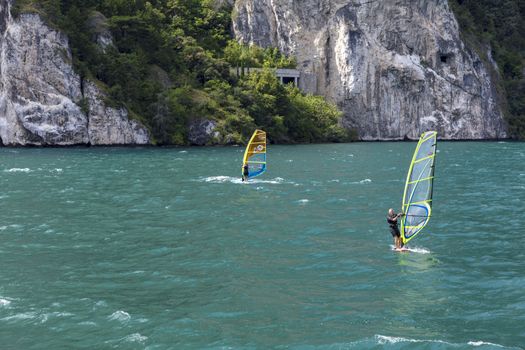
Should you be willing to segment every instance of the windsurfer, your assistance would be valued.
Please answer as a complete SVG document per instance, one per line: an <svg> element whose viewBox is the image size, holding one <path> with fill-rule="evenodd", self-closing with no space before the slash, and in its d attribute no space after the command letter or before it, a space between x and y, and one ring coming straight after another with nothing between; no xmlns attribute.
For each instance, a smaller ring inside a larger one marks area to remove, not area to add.
<svg viewBox="0 0 525 350"><path fill-rule="evenodd" d="M243 167L242 181L244 182L244 181L248 179L249 173L248 163L247 165L246 163Z"/></svg>
<svg viewBox="0 0 525 350"><path fill-rule="evenodd" d="M403 244L398 226L398 218L404 215L403 213L396 214L392 208L388 209L387 221L390 227L390 231L394 239L394 245L396 249L399 249L403 247Z"/></svg>

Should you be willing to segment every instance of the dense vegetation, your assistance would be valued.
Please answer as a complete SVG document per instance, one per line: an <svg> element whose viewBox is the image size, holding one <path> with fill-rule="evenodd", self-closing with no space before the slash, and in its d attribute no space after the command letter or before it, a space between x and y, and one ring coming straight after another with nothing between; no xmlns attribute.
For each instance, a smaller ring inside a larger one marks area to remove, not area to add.
<svg viewBox="0 0 525 350"><path fill-rule="evenodd" d="M494 76L498 81L501 103L504 109L507 119L511 136L525 140L525 1L521 0L448 0L457 17L463 36L470 46L476 49L479 55L491 66L487 52L489 48L498 66L498 71L494 72Z"/></svg>
<svg viewBox="0 0 525 350"><path fill-rule="evenodd" d="M338 125L341 115L337 108L319 97L302 95L295 87L280 85L271 68L295 66L295 61L284 56L278 50L243 46L232 40L230 32L231 8L216 5L217 0L17 0L13 9L15 15L22 12L39 12L49 24L66 32L70 39L75 67L82 77L97 81L108 93L113 104L126 106L133 116L149 127L158 144L188 144L188 127L192 121L206 119L216 121L219 134L211 143L243 143L256 127L266 129L272 142L316 142L349 140L349 133ZM103 47L96 40L109 29L115 44ZM264 67L261 72L244 75L242 67Z"/></svg>

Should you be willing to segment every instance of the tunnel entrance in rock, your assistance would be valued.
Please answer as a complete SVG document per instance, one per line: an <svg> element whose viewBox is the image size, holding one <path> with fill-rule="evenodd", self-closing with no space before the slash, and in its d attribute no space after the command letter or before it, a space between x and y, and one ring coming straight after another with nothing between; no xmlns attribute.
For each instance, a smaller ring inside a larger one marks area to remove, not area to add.
<svg viewBox="0 0 525 350"><path fill-rule="evenodd" d="M283 77L282 79L282 83L285 85L290 84L294 84L295 86L295 78L293 77Z"/></svg>

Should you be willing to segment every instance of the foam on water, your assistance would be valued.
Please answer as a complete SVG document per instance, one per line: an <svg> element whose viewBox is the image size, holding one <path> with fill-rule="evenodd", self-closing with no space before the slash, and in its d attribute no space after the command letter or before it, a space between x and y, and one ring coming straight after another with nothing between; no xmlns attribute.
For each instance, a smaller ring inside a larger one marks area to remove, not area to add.
<svg viewBox="0 0 525 350"><path fill-rule="evenodd" d="M126 322L130 320L131 318L130 314L124 311L120 310L115 312L108 317L108 319L112 320L116 320L122 322Z"/></svg>
<svg viewBox="0 0 525 350"><path fill-rule="evenodd" d="M359 181L349 182L349 184L367 184L372 183L372 180L368 178L364 179Z"/></svg>
<svg viewBox="0 0 525 350"><path fill-rule="evenodd" d="M27 168L12 168L4 170L4 172L22 172L27 173L31 172L31 169Z"/></svg>
<svg viewBox="0 0 525 350"><path fill-rule="evenodd" d="M5 317L1 320L10 321L15 320L13 321L26 320L35 319L37 316L38 315L34 312L22 312L24 313L20 313Z"/></svg>
<svg viewBox="0 0 525 350"><path fill-rule="evenodd" d="M215 183L233 183L238 184L243 182L240 178L236 177L224 176L213 176L209 177L203 178L199 180L200 182Z"/></svg>
<svg viewBox="0 0 525 350"><path fill-rule="evenodd" d="M292 182L285 182L283 178L277 177L273 179L265 180L267 179L257 179L259 178L252 179L243 182L240 177L222 176L212 176L210 177L202 178L197 181L211 183L222 183L245 184L284 184L282 183L295 184Z"/></svg>
<svg viewBox="0 0 525 350"><path fill-rule="evenodd" d="M138 333L134 333L132 334L131 334L122 339L123 340L127 342L137 342L141 343L147 340L149 338Z"/></svg>
<svg viewBox="0 0 525 350"><path fill-rule="evenodd" d="M464 347L465 345L469 345L475 347L485 346L490 347L494 347L508 349L521 349L516 347L507 347L503 345L488 342L478 341L468 341L468 343L454 343L442 340L436 339L417 339L401 337L392 336L376 335L374 338L378 345L398 344L401 345L404 343L418 343L422 346L433 344L441 344L447 347L453 348L460 347Z"/></svg>
<svg viewBox="0 0 525 350"><path fill-rule="evenodd" d="M469 341L468 344L476 347L483 346L492 346L496 347L505 348L505 346L499 344L489 343L491 342L477 341Z"/></svg>
<svg viewBox="0 0 525 350"><path fill-rule="evenodd" d="M429 250L424 248L418 247L407 247L407 249L411 252L422 254L429 254L432 252Z"/></svg>
<svg viewBox="0 0 525 350"><path fill-rule="evenodd" d="M437 343L449 345L454 345L454 344L446 342L447 341L437 340L430 340L414 339L401 337L389 336L380 335L376 335L375 338L378 344L383 345L389 344L406 343Z"/></svg>
<svg viewBox="0 0 525 350"><path fill-rule="evenodd" d="M430 250L420 247L411 247L405 246L404 249L406 251L414 253L423 254L430 254L431 252ZM395 246L390 244L391 250L395 250Z"/></svg>

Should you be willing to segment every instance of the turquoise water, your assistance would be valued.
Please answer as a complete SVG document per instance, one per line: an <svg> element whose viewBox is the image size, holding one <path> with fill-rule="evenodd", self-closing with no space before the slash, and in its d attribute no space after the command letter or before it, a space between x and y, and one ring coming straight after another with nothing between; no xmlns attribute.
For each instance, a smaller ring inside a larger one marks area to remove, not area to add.
<svg viewBox="0 0 525 350"><path fill-rule="evenodd" d="M242 148L157 148L0 149L0 348L5 349L112 349L517 349L525 347L525 143L451 143L441 142L437 159L433 217L426 231L410 243L415 253L392 253L391 239L385 218L388 207L399 209L406 170L416 143L368 143L270 147L268 155L268 173L248 184L239 183Z"/></svg>

